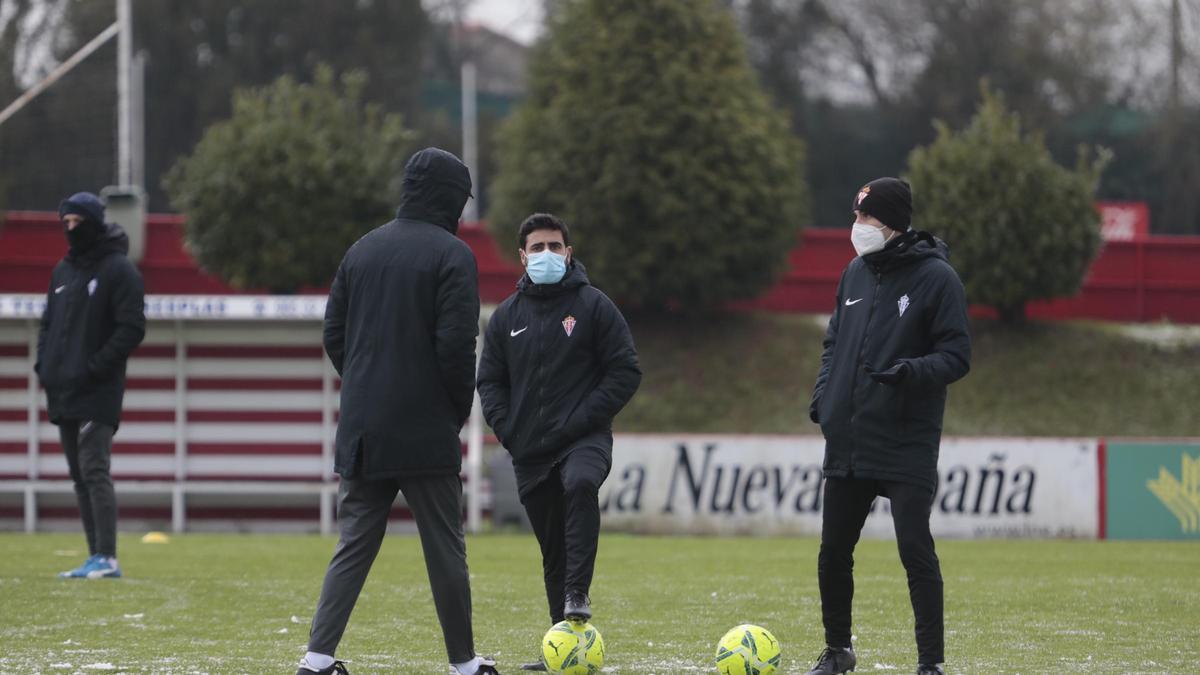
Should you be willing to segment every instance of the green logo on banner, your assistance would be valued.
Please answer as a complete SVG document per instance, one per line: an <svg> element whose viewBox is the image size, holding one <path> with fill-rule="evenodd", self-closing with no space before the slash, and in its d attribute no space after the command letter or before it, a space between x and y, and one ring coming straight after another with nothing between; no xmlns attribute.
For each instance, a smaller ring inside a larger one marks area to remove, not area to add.
<svg viewBox="0 0 1200 675"><path fill-rule="evenodd" d="M1173 442L1110 442L1107 447L1106 472L1106 507L1107 537L1114 539L1200 539L1200 444Z"/></svg>
<svg viewBox="0 0 1200 675"><path fill-rule="evenodd" d="M1181 473L1178 479L1164 467L1160 467L1158 478L1147 481L1147 487L1179 520L1183 533L1200 533L1200 456L1194 458L1184 453L1181 458Z"/></svg>

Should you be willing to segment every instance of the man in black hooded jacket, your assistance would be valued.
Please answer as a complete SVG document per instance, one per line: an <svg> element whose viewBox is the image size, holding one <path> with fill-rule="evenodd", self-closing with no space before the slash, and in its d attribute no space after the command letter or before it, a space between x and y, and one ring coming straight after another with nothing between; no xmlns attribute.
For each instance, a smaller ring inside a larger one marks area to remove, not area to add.
<svg viewBox="0 0 1200 675"><path fill-rule="evenodd" d="M840 674L853 669L857 660L851 646L851 616L853 551L875 497L889 498L900 556L906 571L914 613L919 675L940 674L944 655L942 579L929 524L937 481L937 463L947 386L967 374L971 355L964 287L949 262L947 245L927 233L910 229L912 203L909 183L893 178L880 178L859 189L853 207L856 218L851 237L858 256L845 268L837 292L837 303L827 329L819 373L810 406L810 419L820 424L825 438L823 522L818 567L826 645L810 675Z"/></svg>
<svg viewBox="0 0 1200 675"><path fill-rule="evenodd" d="M117 507L110 469L113 436L119 426L124 391L127 359L144 338L145 328L143 278L127 256L130 241L120 225L104 223L105 208L98 196L82 191L61 202L59 212L69 246L68 253L54 268L39 331L35 370L46 391L50 421L59 426L60 438L74 486L90 557L79 568L59 574L65 578L113 578L122 576L116 554Z"/></svg>
<svg viewBox="0 0 1200 675"><path fill-rule="evenodd" d="M365 235L347 250L332 284L324 322L324 347L342 380L340 414L335 443L335 469L341 477L338 508L339 540L326 575L298 675L345 673L345 665L332 658L384 537L393 501L402 492L416 521L452 675L496 674L495 662L474 654L470 589L462 518L461 445L459 434L472 406L479 305L476 262L468 246L454 235L472 186L468 169L454 155L433 147L415 153L406 164L403 198L395 219Z"/></svg>
<svg viewBox="0 0 1200 675"><path fill-rule="evenodd" d="M631 398L640 384L641 373L632 337L622 314L608 297L589 283L583 264L574 259L566 224L550 214L533 214L522 223L519 232L519 254L526 271L518 283L517 291L498 306L488 324L477 378L485 418L513 459L519 493L542 550L545 587L552 624L567 618L587 620L591 616L589 593L597 550L600 522L598 491L612 464L612 420ZM530 664L525 670L545 670L540 664Z"/></svg>

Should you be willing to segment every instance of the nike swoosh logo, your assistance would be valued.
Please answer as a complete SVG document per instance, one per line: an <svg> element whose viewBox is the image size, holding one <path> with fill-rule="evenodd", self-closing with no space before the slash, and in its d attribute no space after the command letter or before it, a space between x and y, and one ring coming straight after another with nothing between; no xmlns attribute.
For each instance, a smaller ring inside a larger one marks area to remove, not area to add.
<svg viewBox="0 0 1200 675"><path fill-rule="evenodd" d="M66 287L66 285L63 285L55 289L55 294L58 294L62 292Z"/></svg>
<svg viewBox="0 0 1200 675"><path fill-rule="evenodd" d="M845 306L851 306L860 302L864 299L860 298L853 301L849 299L848 298L845 302Z"/></svg>
<svg viewBox="0 0 1200 675"><path fill-rule="evenodd" d="M525 327L519 330L513 331L510 330L510 337L515 337L520 334L527 330L528 326Z"/></svg>

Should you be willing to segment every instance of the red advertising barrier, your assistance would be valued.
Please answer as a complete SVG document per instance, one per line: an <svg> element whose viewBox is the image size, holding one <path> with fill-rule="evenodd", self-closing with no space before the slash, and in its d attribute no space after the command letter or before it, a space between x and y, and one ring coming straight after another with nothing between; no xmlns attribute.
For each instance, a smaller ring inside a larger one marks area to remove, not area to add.
<svg viewBox="0 0 1200 675"><path fill-rule="evenodd" d="M53 267L65 253L66 245L61 226L54 212L11 211L0 228L0 293L45 293ZM236 290L201 269L183 246L183 216L170 214L149 214L147 221L145 256L138 264L145 281L146 292L156 294L207 294L211 295L262 294L266 289ZM512 292L519 274L517 266L503 258L492 237L477 223L462 226L459 234L475 253L479 265L481 296L485 302L498 302ZM327 287L299 289L303 292L327 292Z"/></svg>
<svg viewBox="0 0 1200 675"><path fill-rule="evenodd" d="M1075 297L1032 303L1027 310L1033 318L1088 318L1118 321L1156 321L1164 319L1180 323L1200 323L1200 237L1136 236L1128 240L1108 240L1091 269L1081 292ZM830 312L841 271L854 254L847 231L810 228L803 232L800 244L790 254L790 268L773 288L757 299L737 306L779 312ZM45 293L52 267L66 250L61 228L55 213L10 211L0 233L0 293ZM149 294L215 294L262 293L264 289L233 290L216 278L201 271L182 245L182 216L151 213L148 219L146 253L140 264ZM511 293L520 270L480 224L466 224L458 233L474 251L478 262L481 298L495 304ZM976 308L976 314L989 315L988 308ZM324 289L302 289L306 292L319 292Z"/></svg>

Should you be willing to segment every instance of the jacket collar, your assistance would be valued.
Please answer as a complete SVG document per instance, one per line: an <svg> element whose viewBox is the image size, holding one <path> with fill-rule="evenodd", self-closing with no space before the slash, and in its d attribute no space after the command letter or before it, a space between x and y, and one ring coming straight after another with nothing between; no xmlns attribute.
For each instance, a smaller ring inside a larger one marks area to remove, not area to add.
<svg viewBox="0 0 1200 675"><path fill-rule="evenodd" d="M64 259L74 264L89 267L111 254L118 253L127 256L130 247L128 235L119 224L113 223L104 224L104 229L96 243L85 251L80 253L74 253L69 250Z"/></svg>
<svg viewBox="0 0 1200 675"><path fill-rule="evenodd" d="M937 257L948 259L949 250L946 244L928 232L915 230L910 230L892 239L881 251L862 256L864 262L876 273L882 273L903 267L929 257Z"/></svg>

